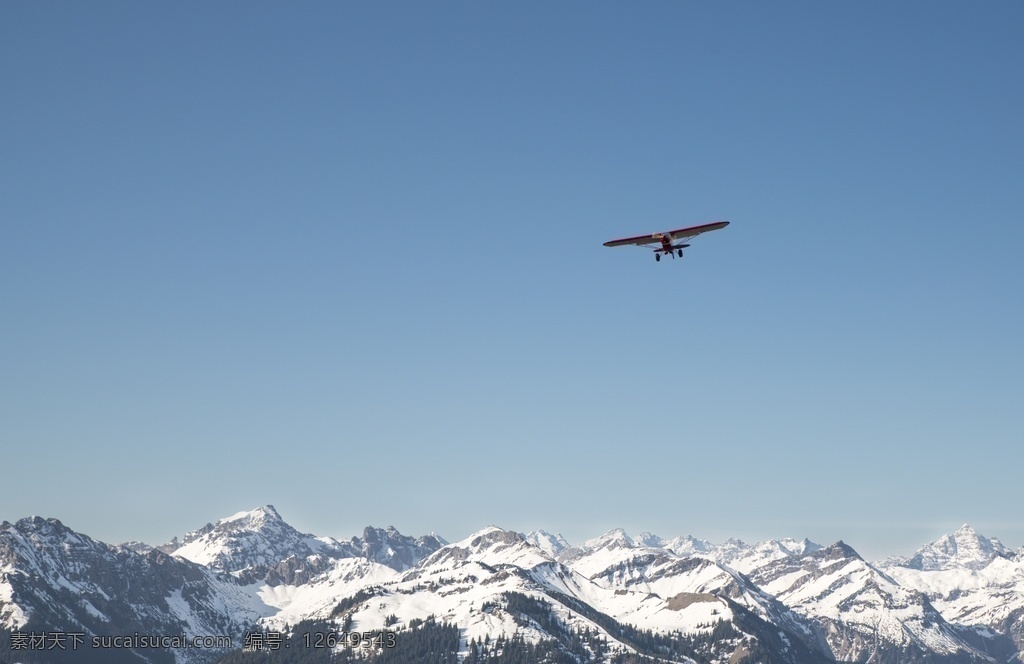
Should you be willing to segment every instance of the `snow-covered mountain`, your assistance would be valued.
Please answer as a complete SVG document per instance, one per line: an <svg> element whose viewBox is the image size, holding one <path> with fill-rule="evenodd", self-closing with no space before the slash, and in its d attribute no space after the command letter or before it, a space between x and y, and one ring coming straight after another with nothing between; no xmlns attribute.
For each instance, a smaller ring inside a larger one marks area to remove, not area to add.
<svg viewBox="0 0 1024 664"><path fill-rule="evenodd" d="M909 558L894 558L886 561L890 565L925 571L958 569L979 570L986 567L997 558L1014 559L1014 554L997 540L984 537L966 524L951 534L945 535L921 548Z"/></svg>
<svg viewBox="0 0 1024 664"><path fill-rule="evenodd" d="M186 534L179 543L177 539L159 548L176 556L210 568L231 574L246 582L265 581L271 585L305 583L318 574L329 571L337 559L364 558L399 571L406 569L445 544L444 540L433 534L416 539L403 535L391 526L386 529L366 527L361 538L353 537L347 541L301 533L285 522L271 504L249 511L243 511Z"/></svg>
<svg viewBox="0 0 1024 664"><path fill-rule="evenodd" d="M947 657L957 661L983 660L985 656L962 639L922 593L902 586L863 559L849 545L839 542L828 547L805 554L784 557L752 570L750 577L753 582L801 615L813 621L821 628L836 659L851 661L876 661L883 658L903 662L930 661L936 657Z"/></svg>
<svg viewBox="0 0 1024 664"><path fill-rule="evenodd" d="M386 626L387 616L396 616L398 628L431 616L459 625L465 642L512 638L517 634L533 641L556 641L566 634L588 634L606 645L610 654L653 654L639 629L650 629L659 634L691 635L695 641L678 640L678 647L711 661L728 661L744 648L740 643L779 640L778 633L800 640L781 626L764 621L725 597L681 591L670 597L651 592L650 587L634 588L587 576L578 569L564 565L531 541L535 538L491 526L432 554L411 570L377 588L373 598L339 619L350 619L357 629L372 630ZM774 657L781 662L829 662L824 654L811 651L801 642L788 653L778 649ZM525 599L543 604L548 620L525 620L515 607ZM705 651L699 651L699 636L707 637L723 624L732 627L732 638L705 645ZM608 541L623 541L617 532ZM429 593L431 601L424 601L424 593ZM684 655L675 661L691 661Z"/></svg>
<svg viewBox="0 0 1024 664"><path fill-rule="evenodd" d="M320 538L300 533L285 522L271 504L251 511L238 513L186 534L180 542L176 540L160 548L178 558L185 559L206 567L233 575L245 581L265 580L269 582L302 582L312 575L329 569L331 559L357 557L360 549L330 538Z"/></svg>
<svg viewBox="0 0 1024 664"><path fill-rule="evenodd" d="M571 568L602 587L619 592L630 591L667 599L669 606L689 606L726 600L729 607L741 606L763 620L798 635L810 649L825 652L824 640L814 632L809 623L755 585L743 574L718 562L708 555L714 552L713 547L700 556L682 556L666 548L648 545L658 543L661 538L645 537L631 538L620 530L589 541L573 553ZM705 616L706 622L714 622L714 618ZM667 630L673 626L663 625Z"/></svg>
<svg viewBox="0 0 1024 664"><path fill-rule="evenodd" d="M560 534L553 534L540 530L536 530L523 536L530 543L539 548L553 558L557 558L562 552L572 547Z"/></svg>
<svg viewBox="0 0 1024 664"><path fill-rule="evenodd" d="M711 550L708 554L719 562L732 568L743 572L748 573L774 561L805 555L822 549L822 546L805 539L799 541L787 538L779 540L768 540L751 545L747 545L740 540L730 539L724 544Z"/></svg>
<svg viewBox="0 0 1024 664"><path fill-rule="evenodd" d="M445 540L434 533L416 538L403 535L390 525L387 529L382 529L369 527L365 528L361 539L354 537L349 541L351 545L358 548L362 557L376 562L399 571L403 571L414 566L422 559L447 544Z"/></svg>
<svg viewBox="0 0 1024 664"><path fill-rule="evenodd" d="M953 534L946 535L923 547L910 557L902 559L888 559L881 566L892 579L903 587L913 589L925 595L942 615L951 622L966 627L996 644L985 646L1005 661L1007 657L1019 657L1024 648L1024 556L1011 552L997 540L984 537L965 524Z"/></svg>
<svg viewBox="0 0 1024 664"><path fill-rule="evenodd" d="M78 632L95 635L130 635L134 634L203 636L239 633L271 609L231 577L217 571L153 549L140 553L132 548L104 544L67 528L59 520L34 517L0 525L0 627L33 633ZM184 649L154 654L153 662L204 662L228 649L211 648L201 652ZM75 661L138 662L127 650L82 650Z"/></svg>
<svg viewBox="0 0 1024 664"><path fill-rule="evenodd" d="M0 525L0 662L10 655L10 632L78 631L89 634L137 634L229 635L236 651L248 629L290 633L298 623L345 631L393 630L404 639L431 625L451 625L458 635L450 647L472 660L512 647L533 648L535 658L604 662L620 655L684 662L779 661L793 664L837 661L950 662L1024 662L1024 558L965 526L908 556L872 566L842 541L825 548L806 540L771 540L750 545L734 538L719 545L689 536L665 539L653 534L614 530L574 547L560 536L537 530L526 535L491 526L450 545L434 534L411 538L393 529L366 528L360 537L337 539L301 533L286 523L271 505L229 516L156 548L139 542L111 546L70 530L54 519L31 518ZM130 652L91 651L73 660L22 657L27 661L90 661L212 664L226 649L149 650L141 660Z"/></svg>
<svg viewBox="0 0 1024 664"><path fill-rule="evenodd" d="M656 538L662 541L660 547L684 557L688 556L705 555L712 551L715 546L706 540L695 538L689 535L684 535L667 541ZM642 541L646 542L649 538L643 538Z"/></svg>

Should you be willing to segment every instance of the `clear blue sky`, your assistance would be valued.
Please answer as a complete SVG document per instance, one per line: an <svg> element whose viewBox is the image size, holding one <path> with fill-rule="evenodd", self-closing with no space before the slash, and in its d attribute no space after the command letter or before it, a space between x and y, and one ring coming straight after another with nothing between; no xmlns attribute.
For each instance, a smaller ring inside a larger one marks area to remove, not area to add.
<svg viewBox="0 0 1024 664"><path fill-rule="evenodd" d="M616 527L714 539L804 536L826 543L842 538L869 557L906 552L966 522L1014 547L1024 545L1024 352L1024 82L1024 5L1018 2L799 3L603 2L516 3L9 2L0 4L0 435L3 484L0 519L51 515L98 539L161 541L240 510L272 502L292 525L318 534L348 537L370 524L458 539L489 524L520 530L547 528L577 541ZM658 263L643 249L602 247L607 239L719 220L733 225L695 240L685 259Z"/></svg>

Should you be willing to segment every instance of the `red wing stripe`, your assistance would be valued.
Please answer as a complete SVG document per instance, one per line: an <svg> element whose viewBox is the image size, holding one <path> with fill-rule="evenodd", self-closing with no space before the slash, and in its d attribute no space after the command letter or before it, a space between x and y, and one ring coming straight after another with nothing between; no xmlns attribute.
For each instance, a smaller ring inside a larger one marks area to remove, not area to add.
<svg viewBox="0 0 1024 664"><path fill-rule="evenodd" d="M658 234L649 234L651 235L646 235L609 241L604 243L604 246L618 246L628 244L642 244L655 243L659 241Z"/></svg>

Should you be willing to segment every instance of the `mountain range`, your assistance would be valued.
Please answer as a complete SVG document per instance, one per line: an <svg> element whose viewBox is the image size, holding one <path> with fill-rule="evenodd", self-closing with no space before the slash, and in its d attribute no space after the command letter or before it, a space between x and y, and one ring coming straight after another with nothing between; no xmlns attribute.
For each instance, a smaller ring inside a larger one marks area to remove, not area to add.
<svg viewBox="0 0 1024 664"><path fill-rule="evenodd" d="M247 662L396 661L705 662L709 663L782 662L793 664L833 662L1024 663L1024 550L1012 551L966 525L907 556L870 563L842 541L824 547L806 540L781 539L750 544L734 539L718 544L687 536L667 540L647 532L632 536L620 529L576 545L545 531L521 533L490 526L452 544L433 534L412 538L392 529L369 528L347 540L300 533L269 505L223 518L157 547L138 542L110 545L69 529L58 520L33 517L0 524L0 663L80 662L202 664ZM350 634L362 635L363 643L345 642Z"/></svg>

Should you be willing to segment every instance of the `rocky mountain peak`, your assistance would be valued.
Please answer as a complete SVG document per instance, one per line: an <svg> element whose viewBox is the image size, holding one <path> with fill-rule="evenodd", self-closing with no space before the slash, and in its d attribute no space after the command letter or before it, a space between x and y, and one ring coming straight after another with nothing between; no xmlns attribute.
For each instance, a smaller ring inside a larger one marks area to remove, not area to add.
<svg viewBox="0 0 1024 664"><path fill-rule="evenodd" d="M688 556L706 554L710 552L714 549L714 545L707 540L703 539L698 539L690 535L686 535L672 539L664 543L663 547L681 556Z"/></svg>
<svg viewBox="0 0 1024 664"><path fill-rule="evenodd" d="M324 544L310 535L303 535L284 521L271 504L253 510L240 512L188 533L183 537L181 546L172 551L174 555L222 571L235 574L250 568L262 568L273 566L291 556L307 557L321 550Z"/></svg>
<svg viewBox="0 0 1024 664"><path fill-rule="evenodd" d="M657 548L664 548L665 540L659 536L649 532L644 531L639 533L633 540L637 545L644 547Z"/></svg>
<svg viewBox="0 0 1024 664"><path fill-rule="evenodd" d="M965 524L951 534L945 535L919 549L914 555L896 564L918 570L927 571L954 569L980 570L986 567L997 557L1013 558L1013 554L996 539L990 539L980 534L968 524Z"/></svg>
<svg viewBox="0 0 1024 664"><path fill-rule="evenodd" d="M516 532L503 530L497 527L489 527L473 535L469 546L475 549L481 549L492 548L496 546L508 546L517 544L525 541L525 537Z"/></svg>
<svg viewBox="0 0 1024 664"><path fill-rule="evenodd" d="M862 560L861 556L851 547L841 540L834 544L813 552L826 560L835 560L851 558Z"/></svg>
<svg viewBox="0 0 1024 664"><path fill-rule="evenodd" d="M557 558L562 552L572 547L560 534L552 534L542 530L536 530L524 535L524 540L540 549L553 558Z"/></svg>
<svg viewBox="0 0 1024 664"><path fill-rule="evenodd" d="M597 538L586 541L581 548L587 550L635 548L637 543L621 528L616 528Z"/></svg>
<svg viewBox="0 0 1024 664"><path fill-rule="evenodd" d="M384 529L367 526L363 531L362 540L352 537L351 546L360 552L361 556L399 571L403 571L413 566L421 560L444 546L445 542L434 534L418 538L402 535L393 525Z"/></svg>

